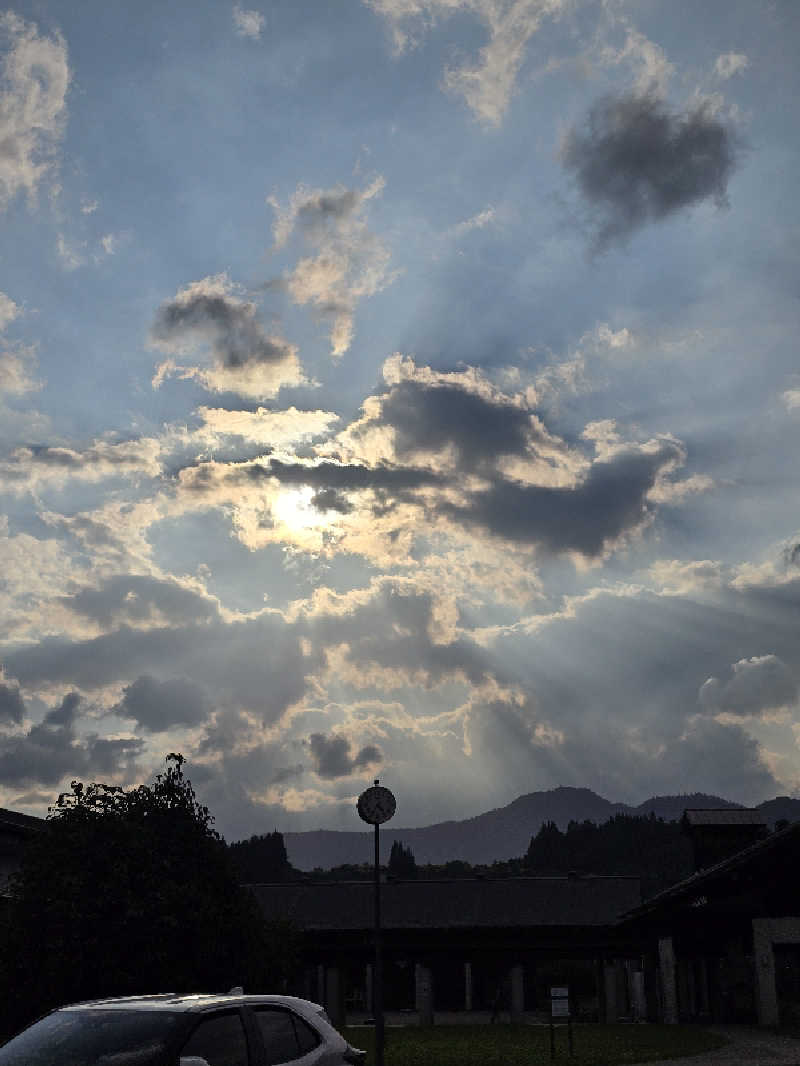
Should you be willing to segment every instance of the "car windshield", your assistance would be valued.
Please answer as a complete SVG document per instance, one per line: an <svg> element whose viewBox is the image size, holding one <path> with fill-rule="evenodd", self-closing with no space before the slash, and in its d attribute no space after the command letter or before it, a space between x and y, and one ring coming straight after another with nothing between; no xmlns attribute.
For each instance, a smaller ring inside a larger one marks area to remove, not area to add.
<svg viewBox="0 0 800 1066"><path fill-rule="evenodd" d="M165 1066L167 1043L183 1016L179 1012L108 1009L75 1009L51 1013L20 1033L0 1048L0 1066Z"/></svg>

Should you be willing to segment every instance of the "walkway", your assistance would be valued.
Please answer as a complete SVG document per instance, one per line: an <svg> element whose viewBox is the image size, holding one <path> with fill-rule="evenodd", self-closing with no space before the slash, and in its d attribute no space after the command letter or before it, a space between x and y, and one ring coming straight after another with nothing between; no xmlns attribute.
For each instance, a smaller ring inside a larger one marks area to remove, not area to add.
<svg viewBox="0 0 800 1066"><path fill-rule="evenodd" d="M742 1026L720 1026L709 1027L710 1031L723 1035L730 1041L725 1047L703 1054L678 1059L662 1060L660 1066L800 1066L800 1039L780 1035L758 1028Z"/></svg>

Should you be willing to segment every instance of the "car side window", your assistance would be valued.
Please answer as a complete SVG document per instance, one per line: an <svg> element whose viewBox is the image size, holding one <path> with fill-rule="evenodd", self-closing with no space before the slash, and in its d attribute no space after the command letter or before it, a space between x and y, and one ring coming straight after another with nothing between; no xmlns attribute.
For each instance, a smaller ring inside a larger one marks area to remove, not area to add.
<svg viewBox="0 0 800 1066"><path fill-rule="evenodd" d="M302 1019L296 1015L293 1015L293 1019L300 1049L300 1055L304 1055L318 1046L321 1042L318 1033Z"/></svg>
<svg viewBox="0 0 800 1066"><path fill-rule="evenodd" d="M304 1024L290 1012L279 1008L255 1007L254 1011L265 1046L265 1066L279 1066L302 1057L318 1043L316 1039L309 1046L308 1035L300 1038L298 1024Z"/></svg>
<svg viewBox="0 0 800 1066"><path fill-rule="evenodd" d="M249 1066L249 1061L245 1032L238 1012L229 1012L204 1019L197 1026L180 1052L181 1056L198 1056L203 1058L212 1066Z"/></svg>

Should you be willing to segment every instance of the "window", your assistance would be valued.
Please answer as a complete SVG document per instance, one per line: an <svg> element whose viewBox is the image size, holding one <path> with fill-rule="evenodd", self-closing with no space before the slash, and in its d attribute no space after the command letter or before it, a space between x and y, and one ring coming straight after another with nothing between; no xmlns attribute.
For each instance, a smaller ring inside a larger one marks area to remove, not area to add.
<svg viewBox="0 0 800 1066"><path fill-rule="evenodd" d="M315 1030L298 1016L293 1015L294 1022L300 1048L300 1054L304 1055L318 1046L320 1042L319 1036Z"/></svg>
<svg viewBox="0 0 800 1066"><path fill-rule="evenodd" d="M198 1056L206 1059L210 1066L248 1066L249 1062L245 1033L238 1013L230 1012L211 1017L200 1022L181 1051L182 1056Z"/></svg>
<svg viewBox="0 0 800 1066"><path fill-rule="evenodd" d="M319 1045L319 1038L312 1028L291 1012L275 1008L253 1008L265 1044L266 1066L275 1066L295 1060L306 1054Z"/></svg>
<svg viewBox="0 0 800 1066"><path fill-rule="evenodd" d="M60 1010L44 1017L0 1048L0 1066L50 1066L54 1063L90 1062L117 1063L135 1063L139 1066L155 1066L162 1062L168 1042L185 1016L177 1012L93 1008Z"/></svg>

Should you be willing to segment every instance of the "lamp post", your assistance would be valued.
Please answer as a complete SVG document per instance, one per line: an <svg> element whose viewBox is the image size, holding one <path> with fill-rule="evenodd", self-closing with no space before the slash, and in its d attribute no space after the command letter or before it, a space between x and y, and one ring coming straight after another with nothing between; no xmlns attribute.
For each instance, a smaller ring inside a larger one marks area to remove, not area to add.
<svg viewBox="0 0 800 1066"><path fill-rule="evenodd" d="M379 825L393 817L396 809L395 797L390 790L380 785L376 778L373 786L365 790L358 798L357 811L362 820L374 826L374 960L372 997L375 1026L375 1066L384 1066L384 1031L380 893L380 854Z"/></svg>

